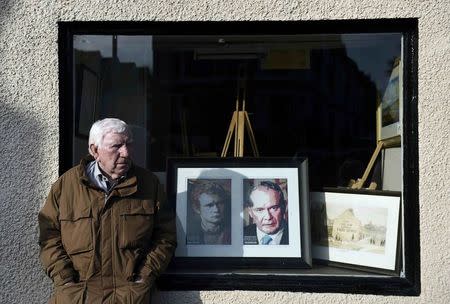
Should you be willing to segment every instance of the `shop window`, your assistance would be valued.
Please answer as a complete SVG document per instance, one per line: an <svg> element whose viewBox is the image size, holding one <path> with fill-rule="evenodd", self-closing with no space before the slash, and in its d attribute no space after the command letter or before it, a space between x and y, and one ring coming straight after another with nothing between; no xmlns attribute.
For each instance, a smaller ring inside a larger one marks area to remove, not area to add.
<svg viewBox="0 0 450 304"><path fill-rule="evenodd" d="M373 181L375 191L396 191L401 193L399 267L396 273L380 274L375 271L314 263L312 269L291 270L229 269L192 270L182 272L172 271L162 277L160 283L163 288L222 289L243 289L360 292L391 294L417 294L419 289L418 258L417 145L417 22L413 20L356 21L223 23L60 23L61 117L61 166L62 171L77 163L86 154L89 127L95 120L107 117L120 117L132 126L135 143L135 163L154 171L165 184L167 173L166 161L168 157L220 158L237 99L244 100L260 157L307 157L309 162L309 186L312 192L327 189L348 189L350 180L361 177L368 165L381 138L388 143L373 164L363 188L367 188ZM248 139L244 144L244 156L252 156L252 148ZM384 101L385 116L377 111ZM389 136L381 134L390 124ZM226 156L232 157L232 146Z"/></svg>

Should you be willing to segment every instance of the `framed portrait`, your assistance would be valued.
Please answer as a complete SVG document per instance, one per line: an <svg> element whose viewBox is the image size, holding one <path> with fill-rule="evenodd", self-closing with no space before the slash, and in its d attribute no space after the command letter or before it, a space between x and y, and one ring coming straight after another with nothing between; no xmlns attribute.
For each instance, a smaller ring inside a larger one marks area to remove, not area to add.
<svg viewBox="0 0 450 304"><path fill-rule="evenodd" d="M201 268L215 266L239 268L258 267L258 268L283 267L309 268L311 264L311 249L310 245L307 162L305 158L295 159L273 158L169 158L167 184L169 201L175 206L177 221L177 237L178 245L173 263L177 267L190 267Z"/></svg>
<svg viewBox="0 0 450 304"><path fill-rule="evenodd" d="M84 65L80 65L80 72L77 80L76 103L76 109L75 130L76 136L86 138L89 136L90 128L97 118L99 110L98 108L100 96L101 82L96 72Z"/></svg>
<svg viewBox="0 0 450 304"><path fill-rule="evenodd" d="M392 69L390 75L389 81L383 94L381 100L379 100L377 108L377 142L381 141L388 147L401 145L401 135L402 129L401 125L402 117L403 88L402 84L403 80L402 73L402 63L400 58L395 58L394 60Z"/></svg>
<svg viewBox="0 0 450 304"><path fill-rule="evenodd" d="M186 204L187 208L186 215L186 237L185 239L186 245L202 245L206 244L213 245L231 245L231 179L205 178L187 178Z"/></svg>
<svg viewBox="0 0 450 304"><path fill-rule="evenodd" d="M312 252L313 258L334 265L385 273L398 273L399 263L400 241L399 234L400 192L388 192L378 191L377 195L365 193L311 192L310 196L311 202L311 226Z"/></svg>

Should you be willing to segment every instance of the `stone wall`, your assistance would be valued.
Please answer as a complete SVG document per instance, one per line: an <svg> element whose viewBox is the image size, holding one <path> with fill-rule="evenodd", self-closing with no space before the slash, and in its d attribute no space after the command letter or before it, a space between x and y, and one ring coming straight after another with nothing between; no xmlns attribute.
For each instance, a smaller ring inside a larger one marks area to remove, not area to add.
<svg viewBox="0 0 450 304"><path fill-rule="evenodd" d="M160 292L157 297L160 303L298 303L450 303L450 228L450 190L450 103L448 95L450 84L450 2L446 0L328 0L236 0L232 1L204 0L132 1L88 0L1 0L0 8L0 165L3 184L0 192L1 228L0 277L0 303L45 303L51 292L50 280L45 276L38 261L37 226L37 213L52 183L58 176L59 117L58 88L58 21L117 20L148 21L225 20L315 20L340 19L413 18L419 18L419 136L421 293L420 297L402 297L346 294L239 291L194 291Z"/></svg>

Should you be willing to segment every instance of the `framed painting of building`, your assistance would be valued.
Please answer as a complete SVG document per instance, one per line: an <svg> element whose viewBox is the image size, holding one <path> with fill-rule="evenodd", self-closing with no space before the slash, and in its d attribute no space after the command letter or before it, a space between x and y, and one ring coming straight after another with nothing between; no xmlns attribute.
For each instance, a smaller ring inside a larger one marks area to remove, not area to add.
<svg viewBox="0 0 450 304"><path fill-rule="evenodd" d="M375 271L398 272L399 233L400 193L393 193L378 195L355 193L323 192L311 192L311 218L312 252L313 258L327 263L355 268L368 268Z"/></svg>
<svg viewBox="0 0 450 304"><path fill-rule="evenodd" d="M264 268L277 267L307 268L311 267L309 219L307 160L303 158L294 160L282 158L169 158L167 183L169 198L176 211L177 221L177 239L178 245L173 263L181 267L191 266L196 268L208 267L212 264L235 268L250 267Z"/></svg>

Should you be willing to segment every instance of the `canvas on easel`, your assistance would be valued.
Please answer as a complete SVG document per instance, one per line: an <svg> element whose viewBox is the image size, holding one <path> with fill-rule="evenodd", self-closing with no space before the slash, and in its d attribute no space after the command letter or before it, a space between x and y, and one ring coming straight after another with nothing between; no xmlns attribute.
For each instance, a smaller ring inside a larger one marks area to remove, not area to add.
<svg viewBox="0 0 450 304"><path fill-rule="evenodd" d="M348 186L353 189L361 189L366 181L382 149L393 147L397 147L401 145L401 119L402 115L401 111L403 95L402 92L402 69L403 65L399 56L393 60L393 65L388 83L382 98L378 98L377 105L376 120L377 124L376 129L377 141L377 145L366 168L362 177L355 180L351 179ZM375 190L379 185L372 182L367 189L371 190Z"/></svg>
<svg viewBox="0 0 450 304"><path fill-rule="evenodd" d="M378 100L377 111L377 142L383 141L385 147L400 146L401 142L401 119L402 115L401 111L403 95L402 92L402 63L399 57L394 59L393 65L388 83L381 100Z"/></svg>

